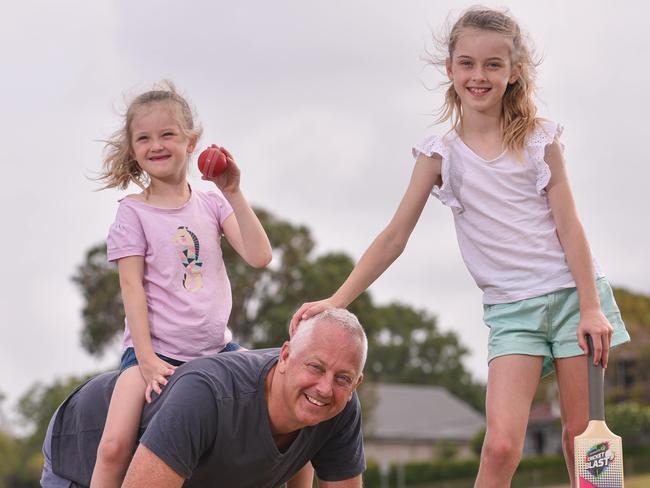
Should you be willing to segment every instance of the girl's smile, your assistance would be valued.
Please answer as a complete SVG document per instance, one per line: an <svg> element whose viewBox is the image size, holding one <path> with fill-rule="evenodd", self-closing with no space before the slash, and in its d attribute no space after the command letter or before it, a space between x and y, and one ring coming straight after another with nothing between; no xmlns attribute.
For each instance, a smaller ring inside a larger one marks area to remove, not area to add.
<svg viewBox="0 0 650 488"><path fill-rule="evenodd" d="M188 156L193 149L192 141L184 134L169 107L162 103L155 103L150 106L142 109L135 115L131 124L132 137L131 145L134 156L141 168L148 173L153 180L164 180L170 182L183 182L187 174Z"/></svg>
<svg viewBox="0 0 650 488"><path fill-rule="evenodd" d="M519 69L518 65L513 65L511 58L514 47L512 41L508 37L496 32L471 28L467 28L460 33L451 58L447 60L447 72L456 92L460 98L464 113L464 117L473 112L489 113L500 115L503 96L509 84L517 80Z"/></svg>

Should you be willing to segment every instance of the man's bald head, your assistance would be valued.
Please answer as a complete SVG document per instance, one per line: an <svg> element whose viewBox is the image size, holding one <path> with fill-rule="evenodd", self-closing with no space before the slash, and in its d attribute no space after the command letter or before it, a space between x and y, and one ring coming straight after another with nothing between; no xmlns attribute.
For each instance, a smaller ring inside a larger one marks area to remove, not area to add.
<svg viewBox="0 0 650 488"><path fill-rule="evenodd" d="M307 346L313 334L317 332L321 328L328 327L337 328L345 332L349 339L358 345L359 359L359 373L360 375L366 362L368 345L366 334L357 317L350 312L344 309L337 308L324 311L299 323L297 329L289 343L291 351L295 353L299 352Z"/></svg>

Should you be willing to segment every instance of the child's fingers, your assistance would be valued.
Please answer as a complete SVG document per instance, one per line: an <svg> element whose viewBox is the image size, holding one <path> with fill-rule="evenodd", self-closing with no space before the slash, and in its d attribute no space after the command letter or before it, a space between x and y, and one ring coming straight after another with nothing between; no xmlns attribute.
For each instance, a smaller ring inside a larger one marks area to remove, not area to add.
<svg viewBox="0 0 650 488"><path fill-rule="evenodd" d="M305 306L307 304L303 304L293 315L291 319L289 329L289 333L290 337L292 337L296 330L297 326L301 319L302 313L304 312Z"/></svg>
<svg viewBox="0 0 650 488"><path fill-rule="evenodd" d="M225 147L221 146L220 149L226 156L232 160L234 160L233 156L232 155Z"/></svg>
<svg viewBox="0 0 650 488"><path fill-rule="evenodd" d="M296 330L300 321L308 318L315 314L310 313L310 308L313 306L314 302L307 302L302 305L293 315L290 324L290 337L292 337Z"/></svg>
<svg viewBox="0 0 650 488"><path fill-rule="evenodd" d="M601 341L600 339L601 345L601 354L600 361L605 369L608 362L610 343L610 336L606 334L600 335Z"/></svg>
<svg viewBox="0 0 650 488"><path fill-rule="evenodd" d="M331 307L327 303L323 302L317 302L312 304L307 308L305 309L301 317L301 320L305 320L314 316L326 310Z"/></svg>
<svg viewBox="0 0 650 488"><path fill-rule="evenodd" d="M607 367L607 359L609 355L609 338L607 334L591 334L591 338L594 346L594 366L602 362L603 368Z"/></svg>
<svg viewBox="0 0 650 488"><path fill-rule="evenodd" d="M579 332L578 333L578 345L585 355L588 355L589 353L588 347L585 335Z"/></svg>
<svg viewBox="0 0 650 488"><path fill-rule="evenodd" d="M162 392L161 384L163 386L167 385L167 381L162 375L157 378L152 380L147 386L145 393L145 399L147 403L151 403L152 399L152 393L154 392L159 396Z"/></svg>

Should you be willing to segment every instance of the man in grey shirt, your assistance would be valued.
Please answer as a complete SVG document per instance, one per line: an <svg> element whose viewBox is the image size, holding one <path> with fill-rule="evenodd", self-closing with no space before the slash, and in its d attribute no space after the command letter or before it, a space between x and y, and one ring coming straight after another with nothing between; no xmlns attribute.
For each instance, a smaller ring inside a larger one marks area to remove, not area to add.
<svg viewBox="0 0 650 488"><path fill-rule="evenodd" d="M365 461L362 443L360 406L355 391L361 380L367 352L367 338L355 315L341 309L332 309L317 315L301 323L293 337L279 349L225 353L191 361L177 369L159 397L145 407L142 417L140 441L126 475L123 487L203 487L272 488L290 480L310 461L322 487L361 488ZM45 465L41 482L45 488L88 486L117 371L96 377L78 389L60 406L52 420L44 444ZM295 480L293 486L312 486L304 482Z"/></svg>

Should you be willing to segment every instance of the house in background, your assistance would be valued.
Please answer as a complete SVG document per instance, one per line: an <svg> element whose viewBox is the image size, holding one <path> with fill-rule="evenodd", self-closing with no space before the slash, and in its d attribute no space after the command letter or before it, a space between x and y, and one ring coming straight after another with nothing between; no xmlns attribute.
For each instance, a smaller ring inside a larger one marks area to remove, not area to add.
<svg viewBox="0 0 650 488"><path fill-rule="evenodd" d="M468 457L472 455L470 441L485 425L485 418L468 405L443 388L423 385L413 385L376 383L364 385L362 397L370 406L364 419L364 446L367 459L375 461L381 466L421 461L429 461L447 454L451 451L458 457Z"/></svg>
<svg viewBox="0 0 650 488"><path fill-rule="evenodd" d="M532 405L524 443L523 456L530 456L562 454L562 444L560 414L560 409L558 400L552 402L536 403Z"/></svg>

